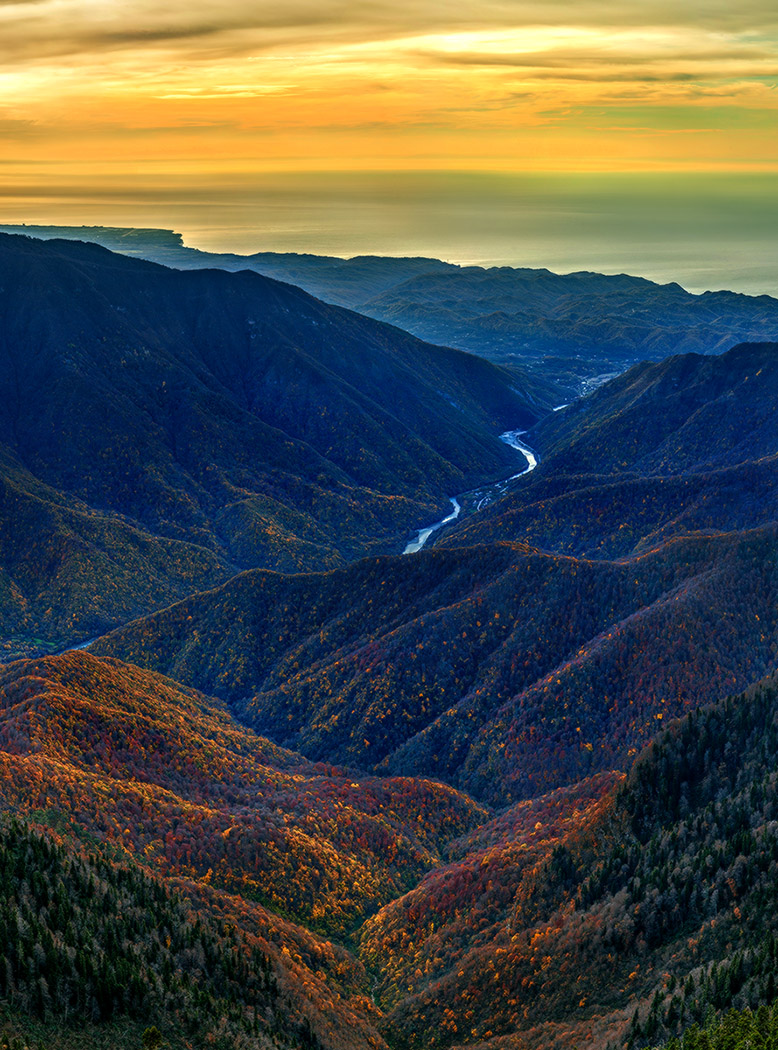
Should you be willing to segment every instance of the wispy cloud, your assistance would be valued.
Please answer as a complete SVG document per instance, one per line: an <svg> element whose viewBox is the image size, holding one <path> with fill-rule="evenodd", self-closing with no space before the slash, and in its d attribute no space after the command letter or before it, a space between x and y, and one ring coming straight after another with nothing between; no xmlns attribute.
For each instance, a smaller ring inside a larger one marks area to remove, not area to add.
<svg viewBox="0 0 778 1050"><path fill-rule="evenodd" d="M248 168L253 164L375 163L380 156L423 166L431 156L505 165L539 162L534 134L539 127L555 129L548 156L578 158L588 146L606 164L648 148L631 134L647 126L677 135L673 112L683 113L683 127L711 129L701 112L711 105L764 112L764 120L747 119L743 133L766 128L778 105L770 84L778 78L778 8L773 0L621 0L399 0L284 0L123 0L122 4L95 0L0 0L0 99L8 140L29 140L29 162L42 160L46 140L64 156L69 136L71 156L87 162L110 153L117 163L200 164L205 157ZM591 112L629 102L632 112L606 150L594 136ZM771 158L776 151L764 129L747 146ZM731 154L737 154L735 118L727 123ZM658 106L650 122L640 121L641 107ZM652 134L653 163L659 163L660 141ZM675 141L666 156L676 159L679 147ZM714 139L704 147L716 155Z"/></svg>
<svg viewBox="0 0 778 1050"><path fill-rule="evenodd" d="M608 0L486 0L480 3L452 3L448 0L392 3L380 0L360 5L344 0L289 0L282 4L265 0L171 0L163 5L146 0L125 0L120 4L108 4L100 0L0 0L0 46L4 62L27 61L33 58L74 55L138 46L168 47L177 43L188 46L199 39L205 48L217 39L229 54L243 55L286 42L304 47L322 41L375 41L433 33L492 32L511 31L533 26L573 26L608 32L628 27L687 26L703 32L743 33L774 39L778 24L775 4L764 0L747 0L736 5L720 0L687 0L682 4L661 0L614 2Z"/></svg>

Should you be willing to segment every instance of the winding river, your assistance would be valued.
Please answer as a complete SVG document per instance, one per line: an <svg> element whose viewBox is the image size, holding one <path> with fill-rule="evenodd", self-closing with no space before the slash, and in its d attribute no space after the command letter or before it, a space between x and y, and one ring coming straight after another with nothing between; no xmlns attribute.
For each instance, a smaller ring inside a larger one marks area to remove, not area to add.
<svg viewBox="0 0 778 1050"><path fill-rule="evenodd" d="M538 463L537 455L520 439L526 430L506 431L499 436L501 440L522 454L526 461L526 465L523 469L503 480L463 494L460 498L468 497L468 502L472 502L474 510L478 510L492 502L504 493L510 483L534 470ZM419 530L417 537L406 545L403 554L415 554L422 549L432 534L447 524L458 518L463 508L457 497L449 497L454 510L449 515L432 525Z"/></svg>
<svg viewBox="0 0 778 1050"><path fill-rule="evenodd" d="M460 494L460 498L450 497L452 511L445 517L439 521L418 531L417 537L409 542L404 549L403 554L412 554L420 551L435 532L458 518L463 508L460 499L471 505L473 510L478 510L487 505L504 493L510 483L534 470L538 463L536 453L521 440L524 430L507 431L499 436L501 440L522 454L526 462L526 466L518 472L500 481ZM86 641L68 647L60 652L66 652L87 649L98 638L92 638Z"/></svg>
<svg viewBox="0 0 778 1050"><path fill-rule="evenodd" d="M408 543L403 552L405 554L417 553L422 548L433 533L448 523L456 519L461 514L461 506L455 497L451 497L450 500L454 509L448 516L436 523L419 531L416 539Z"/></svg>

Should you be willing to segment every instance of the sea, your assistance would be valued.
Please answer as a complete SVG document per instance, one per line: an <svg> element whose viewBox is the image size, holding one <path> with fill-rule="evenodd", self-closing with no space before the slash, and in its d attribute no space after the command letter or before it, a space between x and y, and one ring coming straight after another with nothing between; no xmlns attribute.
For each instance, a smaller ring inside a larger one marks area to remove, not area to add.
<svg viewBox="0 0 778 1050"><path fill-rule="evenodd" d="M442 172L302 173L296 172L220 176L117 178L92 184L0 186L0 223L127 226L175 229L190 247L247 254L263 251L298 252L349 257L358 255L427 256L467 265L545 268L561 273L586 270L607 273L630 273L662 283L677 282L692 292L721 289L778 296L778 174L769 172L560 175Z"/></svg>

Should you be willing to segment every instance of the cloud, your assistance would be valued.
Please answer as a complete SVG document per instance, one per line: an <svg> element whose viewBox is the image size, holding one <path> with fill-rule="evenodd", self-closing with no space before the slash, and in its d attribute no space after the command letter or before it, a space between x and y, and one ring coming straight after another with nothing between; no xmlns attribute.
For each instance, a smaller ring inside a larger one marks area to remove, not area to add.
<svg viewBox="0 0 778 1050"><path fill-rule="evenodd" d="M288 0L283 5L232 1L220 4L205 0L159 4L143 0L129 0L120 4L107 4L82 0L36 0L22 6L0 0L0 55L6 63L18 64L43 59L72 57L125 49L188 46L199 40L206 44L233 36L227 52L235 55L264 49L278 39L292 40L302 32L304 38L315 38L317 28L347 25L345 6L320 4L305 0ZM33 13L22 8L34 7Z"/></svg>
<svg viewBox="0 0 778 1050"><path fill-rule="evenodd" d="M438 51L416 51L417 56L432 63L453 66L505 67L519 69L570 69L581 66L592 68L600 66L638 66L660 61L681 64L704 63L720 69L723 62L739 61L748 63L747 68L755 75L760 72L757 63L763 62L774 63L778 57L778 48L732 48L715 51L692 53L680 51L667 55L652 54L649 50L642 53L615 52L599 52L595 49L573 49L561 48L539 52L513 53L477 52L470 51L442 53Z"/></svg>
<svg viewBox="0 0 778 1050"><path fill-rule="evenodd" d="M742 56L732 52L724 52L718 57L676 56L672 63L652 61L648 56L620 56L615 62L613 58L599 60L588 53L559 51L552 54L526 56L475 54L445 57L420 55L434 65L442 64L454 68L475 68L512 71L519 75L523 83L538 82L561 82L601 84L616 83L645 83L668 84L710 81L723 83L727 92L734 81L758 81L778 78L778 53L764 52L758 64L744 61Z"/></svg>
<svg viewBox="0 0 778 1050"><path fill-rule="evenodd" d="M582 82L597 83L623 82L668 83L694 81L725 83L741 80L759 80L774 77L778 62L778 33L775 39L745 37L702 31L685 26L671 27L620 28L603 35L590 28L571 27L562 28L536 27L501 34L485 33L451 34L422 38L409 42L409 55L426 68L448 69L481 78L515 75L525 84L534 81Z"/></svg>
<svg viewBox="0 0 778 1050"><path fill-rule="evenodd" d="M415 130L434 128L449 137L436 149L451 157L484 155L507 167L535 156L526 144L539 125L563 129L548 138L548 161L562 166L566 149L577 163L593 109L627 99L636 111L651 104L669 107L654 116L675 134L670 106L711 105L704 89L717 90L722 105L776 111L778 94L760 86L778 70L778 8L773 0L515 0L229 0L19 0L0 0L0 91L10 123L0 125L0 133L24 146L30 159L58 153L69 162L170 166L217 162L247 169L264 165L310 165L352 155L355 166L385 156L413 167L429 150ZM626 161L635 164L638 151L623 137ZM636 115L629 128L645 126Z"/></svg>
<svg viewBox="0 0 778 1050"><path fill-rule="evenodd" d="M243 0L168 0L164 5L150 0L127 0L112 5L99 0L0 0L0 54L5 62L15 63L135 48L174 48L200 42L205 50L215 44L223 55L260 53L279 44L314 46L323 41L358 42L380 41L424 34L514 30L531 26L575 26L610 32L622 28L686 25L700 31L719 32L775 39L778 29L778 10L773 0L745 0L733 5L730 0L648 0L644 3L633 0L543 0L489 0L453 3L449 0L402 0L398 4L382 0L357 5L349 0Z"/></svg>
<svg viewBox="0 0 778 1050"><path fill-rule="evenodd" d="M0 139L25 139L39 136L42 130L36 121L21 119L0 117Z"/></svg>

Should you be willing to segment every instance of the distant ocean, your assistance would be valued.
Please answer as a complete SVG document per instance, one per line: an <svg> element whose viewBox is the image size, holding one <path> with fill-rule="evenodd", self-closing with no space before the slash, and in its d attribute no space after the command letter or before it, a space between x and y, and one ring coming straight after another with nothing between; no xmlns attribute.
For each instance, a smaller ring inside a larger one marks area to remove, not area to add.
<svg viewBox="0 0 778 1050"><path fill-rule="evenodd" d="M0 224L13 222L163 227L181 232L187 245L213 251L293 251L349 257L357 254L424 255L464 264L540 267L563 273L579 270L634 274L664 283L675 281L694 292L723 289L778 296L778 178L775 174L530 176L401 173L358 175L328 173L231 177L226 180L106 182L93 186L0 188Z"/></svg>

